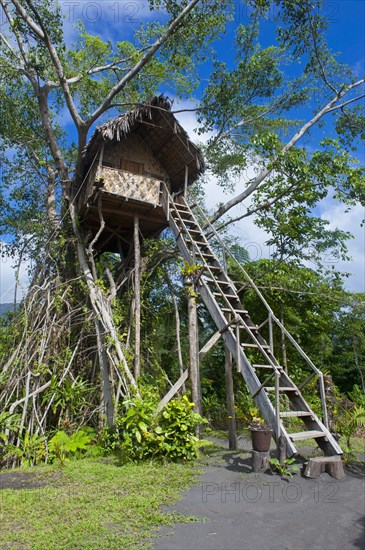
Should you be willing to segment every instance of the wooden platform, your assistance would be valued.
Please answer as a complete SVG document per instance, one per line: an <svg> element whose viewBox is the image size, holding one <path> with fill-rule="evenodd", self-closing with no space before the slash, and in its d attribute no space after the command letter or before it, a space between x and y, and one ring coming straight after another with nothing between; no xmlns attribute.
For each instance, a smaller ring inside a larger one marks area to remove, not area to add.
<svg viewBox="0 0 365 550"><path fill-rule="evenodd" d="M136 212L139 217L140 230L143 238L151 237L155 236L169 225L162 207L134 199L120 196L101 189L98 192L100 195L102 203L102 212L105 223L105 227L97 243L96 248L101 251L120 252L121 246L124 253L127 251L129 246L132 241L134 216ZM100 219L98 209L98 197L96 194L89 202L88 206L83 207L80 213L80 221L86 232L90 232L94 238L100 227Z"/></svg>

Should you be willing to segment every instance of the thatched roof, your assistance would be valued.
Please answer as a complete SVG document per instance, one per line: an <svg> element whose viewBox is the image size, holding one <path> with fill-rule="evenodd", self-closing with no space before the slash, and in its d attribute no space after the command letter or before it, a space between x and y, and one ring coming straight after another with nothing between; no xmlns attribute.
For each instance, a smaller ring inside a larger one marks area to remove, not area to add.
<svg viewBox="0 0 365 550"><path fill-rule="evenodd" d="M173 190L181 189L184 185L185 175L185 166L189 167L189 183L195 181L199 175L205 171L205 163L201 150L189 139L188 135L171 112L172 103L170 99L163 96L158 96L109 121L98 127L92 136L85 150L86 170L90 166L103 143L111 142L113 143L127 139L130 134L136 132L150 148L153 154L161 163L169 175Z"/></svg>

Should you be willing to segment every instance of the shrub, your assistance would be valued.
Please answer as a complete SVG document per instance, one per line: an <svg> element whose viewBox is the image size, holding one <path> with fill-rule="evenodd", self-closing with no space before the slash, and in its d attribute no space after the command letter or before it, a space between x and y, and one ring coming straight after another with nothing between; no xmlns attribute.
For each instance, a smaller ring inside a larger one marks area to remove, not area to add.
<svg viewBox="0 0 365 550"><path fill-rule="evenodd" d="M125 458L132 460L184 461L196 458L201 443L195 434L196 427L204 422L203 418L193 411L194 404L190 402L186 396L176 398L170 401L162 411L158 414L156 402L151 399L136 398L125 403L126 413L117 420L117 428L119 443L113 446L120 449Z"/></svg>
<svg viewBox="0 0 365 550"><path fill-rule="evenodd" d="M345 446L342 446L344 453L344 457L345 461L349 461L353 459L358 459L352 448L351 440L354 435L359 428L365 428L365 407L358 405L353 408L353 409L345 411L342 416L340 416L338 423L338 430L341 436L345 437Z"/></svg>

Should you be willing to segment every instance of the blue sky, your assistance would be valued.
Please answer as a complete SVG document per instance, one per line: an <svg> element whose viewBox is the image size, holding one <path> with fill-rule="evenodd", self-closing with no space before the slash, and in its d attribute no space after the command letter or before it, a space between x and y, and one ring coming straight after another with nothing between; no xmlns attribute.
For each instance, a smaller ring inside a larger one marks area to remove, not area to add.
<svg viewBox="0 0 365 550"><path fill-rule="evenodd" d="M150 12L146 1L84 0L62 0L61 4L65 15L65 36L69 44L75 39L77 32L73 26L79 19L84 23L88 32L99 35L105 40L119 41L132 39L134 31L143 23L155 20L166 21L164 11ZM349 64L360 77L365 73L365 39L364 34L365 4L363 0L326 1L324 9L331 22L328 32L328 39L330 47L341 54L341 60ZM329 199L319 206L318 213L329 219L332 228L337 225L342 229L351 231L356 237L350 244L350 252L353 257L352 261L340 266L342 270L353 273L347 284L348 289L365 292L365 270L364 261L365 247L364 230L360 226L361 219L365 217L364 209L359 206L352 209L349 214L344 214L345 209ZM266 257L270 256L270 252L264 244L266 236L254 226L253 220L249 219L236 225L232 231L249 249L253 258L259 255ZM226 36L215 44L219 57L229 64L233 58L231 48L232 36L238 23L248 22L247 6L237 0L232 15L234 20L228 24ZM10 260L5 258L0 265L0 303L13 300L14 275ZM263 29L261 40L262 45L266 46L274 43L275 33L275 8L272 8L269 19ZM194 98L198 100L212 65L208 62L200 71L201 80L192 99L181 102L181 107L191 107L194 103ZM209 186L210 207L226 198L212 177ZM180 114L180 119L194 140L197 123L194 113ZM314 146L322 137L321 130L316 130L311 137ZM310 114L309 110L301 110L296 115L305 119ZM65 111L64 124L69 131L70 118ZM357 154L359 160L364 161L365 151L360 149ZM235 215L247 208L247 204L237 208ZM22 271L22 282L26 285L25 265Z"/></svg>

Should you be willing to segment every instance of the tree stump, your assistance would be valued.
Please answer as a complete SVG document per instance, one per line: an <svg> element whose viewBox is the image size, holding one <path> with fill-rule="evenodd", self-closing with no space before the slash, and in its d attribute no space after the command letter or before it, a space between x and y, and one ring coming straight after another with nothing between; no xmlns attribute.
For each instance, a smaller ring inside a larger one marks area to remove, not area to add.
<svg viewBox="0 0 365 550"><path fill-rule="evenodd" d="M329 457L319 457L311 458L308 463L304 472L304 476L311 478L317 478L322 472L326 472L335 479L339 480L345 477L345 475L342 461L340 456L333 456Z"/></svg>
<svg viewBox="0 0 365 550"><path fill-rule="evenodd" d="M270 469L270 465L269 460L270 456L269 451L263 452L256 451L252 451L252 468L253 472L258 473L263 473L269 469Z"/></svg>

